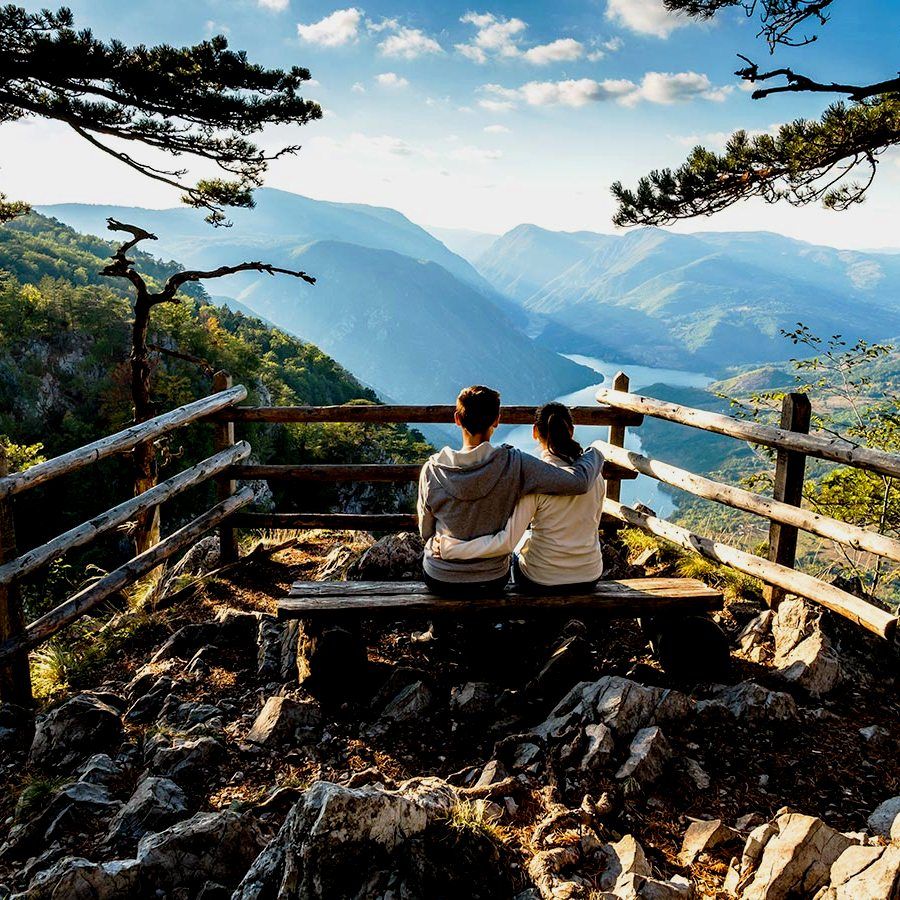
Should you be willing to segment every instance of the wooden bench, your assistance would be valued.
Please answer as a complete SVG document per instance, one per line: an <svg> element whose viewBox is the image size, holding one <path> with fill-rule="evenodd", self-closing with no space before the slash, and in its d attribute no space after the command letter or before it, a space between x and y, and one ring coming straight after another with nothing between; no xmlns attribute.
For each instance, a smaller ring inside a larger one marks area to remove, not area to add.
<svg viewBox="0 0 900 900"><path fill-rule="evenodd" d="M278 614L281 619L305 619L323 616L332 619L346 615L395 617L408 613L447 614L474 613L532 613L587 612L615 617L644 617L670 613L699 614L723 607L722 594L697 580L684 578L647 578L600 582L592 592L558 596L539 596L509 590L498 596L470 599L445 597L432 594L423 582L353 582L341 581L315 582L297 581L288 596L278 602Z"/></svg>

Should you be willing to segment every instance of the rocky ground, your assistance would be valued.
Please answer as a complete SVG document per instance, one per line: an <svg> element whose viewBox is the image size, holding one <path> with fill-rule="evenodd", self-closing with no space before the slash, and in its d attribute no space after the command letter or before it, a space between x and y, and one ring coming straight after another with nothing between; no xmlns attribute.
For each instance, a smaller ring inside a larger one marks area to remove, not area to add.
<svg viewBox="0 0 900 900"><path fill-rule="evenodd" d="M168 599L117 655L40 713L33 732L8 707L0 712L0 898L277 898L648 898L900 898L900 729L896 649L790 599L774 614L748 601L734 601L718 618L732 645L731 668L715 682L677 683L659 667L637 622L593 621L453 623L412 620L366 627L369 667L342 692L310 692L297 681L298 626L277 623L274 604L296 578L398 578L414 569L419 549L411 535L379 542L315 532L273 557L261 557ZM215 566L215 549L208 538L181 567L194 571Z"/></svg>

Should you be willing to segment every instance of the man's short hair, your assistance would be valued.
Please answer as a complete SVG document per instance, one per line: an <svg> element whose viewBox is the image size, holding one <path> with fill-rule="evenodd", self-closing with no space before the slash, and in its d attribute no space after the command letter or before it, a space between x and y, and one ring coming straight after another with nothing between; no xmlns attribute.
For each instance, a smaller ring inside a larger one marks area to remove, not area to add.
<svg viewBox="0 0 900 900"><path fill-rule="evenodd" d="M456 403L456 411L459 417L459 421L463 428L471 434L478 435L485 434L492 425L497 421L500 411L500 395L497 391L482 385L473 385L463 389L458 396Z"/></svg>

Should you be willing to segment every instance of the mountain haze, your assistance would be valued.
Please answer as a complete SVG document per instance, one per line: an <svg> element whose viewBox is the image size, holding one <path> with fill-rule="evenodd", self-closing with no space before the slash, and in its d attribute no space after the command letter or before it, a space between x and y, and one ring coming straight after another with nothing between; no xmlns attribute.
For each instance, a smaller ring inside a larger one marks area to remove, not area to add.
<svg viewBox="0 0 900 900"><path fill-rule="evenodd" d="M483 381L497 386L508 402L539 402L585 386L595 380L592 372L531 341L520 328L525 319L520 307L498 292L470 264L395 210L319 201L265 188L258 192L255 211L235 211L233 228L212 230L195 211L182 208L163 210L69 204L41 208L43 212L87 233L108 237L107 216L145 227L158 235L159 241L146 247L191 267L208 268L257 258L290 269L302 269L317 277L315 288L291 278L246 273L208 285L218 294L224 294L302 339L313 341L380 394L403 403L449 403L463 384Z"/></svg>
<svg viewBox="0 0 900 900"><path fill-rule="evenodd" d="M599 355L624 360L717 372L729 366L784 359L791 355L791 346L780 333L802 322L821 334L845 334L850 338L884 339L900 334L900 258L887 254L858 253L817 246L770 233L730 233L674 234L657 229L642 229L619 235L553 232L523 224L497 239L476 262L480 271L499 290L516 300L531 316L541 342L561 351Z"/></svg>

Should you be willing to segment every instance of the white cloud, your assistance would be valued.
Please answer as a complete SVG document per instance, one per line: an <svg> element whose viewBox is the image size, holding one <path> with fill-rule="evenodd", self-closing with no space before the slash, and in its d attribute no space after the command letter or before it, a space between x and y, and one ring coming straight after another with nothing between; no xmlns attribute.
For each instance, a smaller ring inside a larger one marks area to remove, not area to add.
<svg viewBox="0 0 900 900"><path fill-rule="evenodd" d="M285 11L289 5L289 0L258 0L258 5L259 7L273 11L280 12Z"/></svg>
<svg viewBox="0 0 900 900"><path fill-rule="evenodd" d="M328 47L338 47L357 40L362 13L359 9L352 7L347 9L337 10L317 22L305 25L298 24L297 29L299 37L306 42Z"/></svg>
<svg viewBox="0 0 900 900"><path fill-rule="evenodd" d="M676 142L685 147L692 148L698 145L720 152L724 151L727 143L733 133L722 131L673 137ZM764 135L776 136L782 126L778 124L772 124L766 129L747 130L748 137L756 137Z"/></svg>
<svg viewBox="0 0 900 900"><path fill-rule="evenodd" d="M625 104L632 105L643 100L651 103L667 105L699 98L720 102L730 93L731 87L714 87L707 75L694 72L671 73L649 72L644 75L638 89L624 100Z"/></svg>
<svg viewBox="0 0 900 900"><path fill-rule="evenodd" d="M483 128L483 132L490 134L506 134L511 133L509 128L501 124L493 124Z"/></svg>
<svg viewBox="0 0 900 900"><path fill-rule="evenodd" d="M374 79L379 86L392 89L404 88L409 86L409 80L392 72L377 74Z"/></svg>
<svg viewBox="0 0 900 900"><path fill-rule="evenodd" d="M689 20L685 16L668 11L663 4L663 0L607 0L606 19L638 33L667 38L672 31L687 24Z"/></svg>
<svg viewBox="0 0 900 900"><path fill-rule="evenodd" d="M376 23L368 19L366 25L369 31L377 33L386 30L395 31L399 29L399 23L397 19L393 18L383 18L380 22Z"/></svg>
<svg viewBox="0 0 900 900"><path fill-rule="evenodd" d="M419 150L401 138L388 135L368 135L357 132L342 140L325 137L317 137L313 143L331 150L368 156L389 157L411 157L419 154Z"/></svg>
<svg viewBox="0 0 900 900"><path fill-rule="evenodd" d="M543 65L554 62L576 61L583 55L584 47L579 41L571 38L561 38L547 44L534 47L526 51L523 55L525 60L537 65Z"/></svg>
<svg viewBox="0 0 900 900"><path fill-rule="evenodd" d="M730 87L715 87L707 76L695 72L673 73L647 72L639 84L627 79L607 79L600 81L588 78L553 81L531 81L516 89L507 88L497 84L484 84L479 90L489 96L479 101L479 105L486 110L498 112L513 109L520 101L532 106L557 106L580 107L590 103L614 100L623 105L632 106L640 102L668 105L700 98L712 101L722 101L730 91Z"/></svg>
<svg viewBox="0 0 900 900"><path fill-rule="evenodd" d="M577 107L583 106L590 102L597 102L622 98L629 95L635 88L634 82L624 79L607 79L601 82L587 78L576 80L572 79L553 82L529 82L520 89L521 95L525 102L533 106L558 105Z"/></svg>
<svg viewBox="0 0 900 900"><path fill-rule="evenodd" d="M490 13L467 12L460 20L463 24L473 24L478 31L471 42L456 45L456 49L468 58L478 63L485 63L489 56L508 58L519 56L521 52L516 44L528 25L519 18L505 19L499 18Z"/></svg>
<svg viewBox="0 0 900 900"><path fill-rule="evenodd" d="M221 35L228 36L231 32L230 27L224 24L211 19L206 21L204 28L206 36L211 37L217 35Z"/></svg>
<svg viewBox="0 0 900 900"><path fill-rule="evenodd" d="M383 55L411 60L426 54L438 54L443 52L441 46L433 39L420 30L401 26L396 33L391 35L378 45Z"/></svg>
<svg viewBox="0 0 900 900"><path fill-rule="evenodd" d="M504 156L501 151L494 149L484 149L472 146L463 146L452 151L448 154L449 158L460 161L479 162L488 162L500 159Z"/></svg>
<svg viewBox="0 0 900 900"><path fill-rule="evenodd" d="M609 52L618 52L624 45L624 40L620 37L616 36L605 41L602 44L603 49Z"/></svg>
<svg viewBox="0 0 900 900"><path fill-rule="evenodd" d="M363 94L366 93L366 89L363 83L359 82L355 82L350 89L355 93Z"/></svg>

